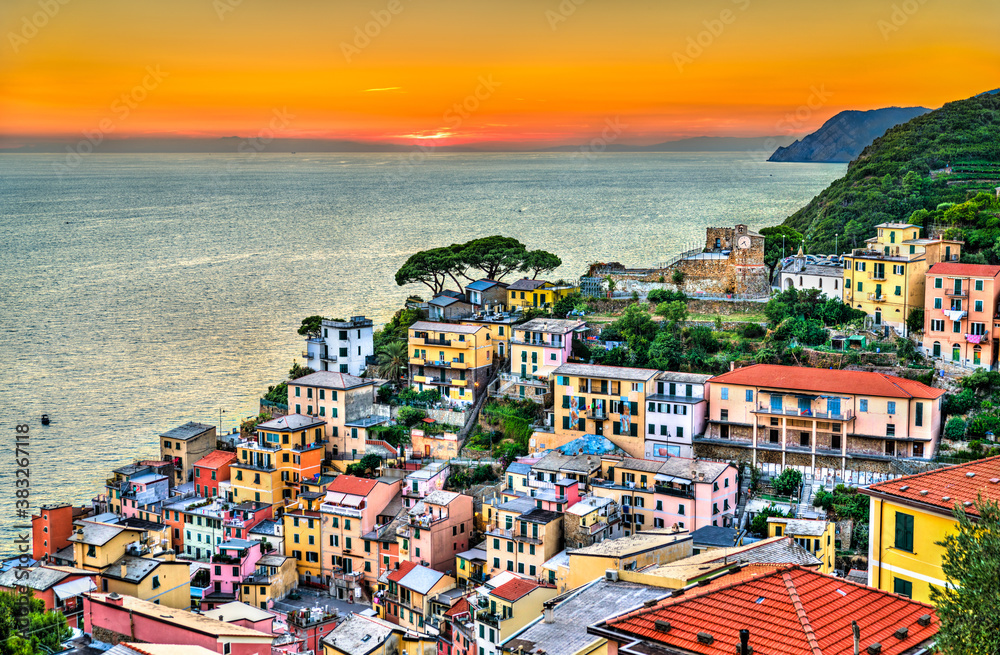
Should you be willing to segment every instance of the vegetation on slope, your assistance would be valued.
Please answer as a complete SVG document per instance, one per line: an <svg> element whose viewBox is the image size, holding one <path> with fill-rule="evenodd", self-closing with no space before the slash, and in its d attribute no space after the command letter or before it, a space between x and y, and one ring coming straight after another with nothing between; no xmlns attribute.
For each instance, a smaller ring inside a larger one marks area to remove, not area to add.
<svg viewBox="0 0 1000 655"><path fill-rule="evenodd" d="M874 233L873 226L884 222L907 221L927 224L952 207L945 203L964 203L983 191L992 192L1000 181L1000 95L988 94L946 104L941 108L893 128L867 148L849 166L845 176L834 182L806 206L788 218L784 224L805 234L809 252L832 252L839 234L839 250L859 246ZM950 165L958 165L952 174L932 173Z"/></svg>

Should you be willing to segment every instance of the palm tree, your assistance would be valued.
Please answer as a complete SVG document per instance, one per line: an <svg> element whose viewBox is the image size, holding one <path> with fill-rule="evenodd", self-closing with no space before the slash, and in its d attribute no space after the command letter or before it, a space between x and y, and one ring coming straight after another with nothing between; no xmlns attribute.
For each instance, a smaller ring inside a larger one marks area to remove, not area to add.
<svg viewBox="0 0 1000 655"><path fill-rule="evenodd" d="M392 341L381 347L378 353L378 375L391 381L397 386L399 386L400 370L407 367L408 359L408 347L406 342L402 341Z"/></svg>

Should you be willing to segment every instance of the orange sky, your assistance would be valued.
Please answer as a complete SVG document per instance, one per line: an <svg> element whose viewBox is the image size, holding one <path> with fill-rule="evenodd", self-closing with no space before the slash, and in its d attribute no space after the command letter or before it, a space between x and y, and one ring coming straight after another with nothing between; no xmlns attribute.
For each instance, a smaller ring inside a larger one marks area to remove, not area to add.
<svg viewBox="0 0 1000 655"><path fill-rule="evenodd" d="M1000 4L994 0L841 0L837 2L754 0L332 0L7 0L0 9L0 134L14 140L101 130L113 135L251 136L272 128L276 136L448 143L490 140L578 143L599 136L609 120L621 126L620 143L643 143L694 135L741 136L799 134L811 131L837 111L897 105L934 106L1000 86ZM357 30L367 27L375 36L355 42ZM377 26L373 11L387 24Z"/></svg>

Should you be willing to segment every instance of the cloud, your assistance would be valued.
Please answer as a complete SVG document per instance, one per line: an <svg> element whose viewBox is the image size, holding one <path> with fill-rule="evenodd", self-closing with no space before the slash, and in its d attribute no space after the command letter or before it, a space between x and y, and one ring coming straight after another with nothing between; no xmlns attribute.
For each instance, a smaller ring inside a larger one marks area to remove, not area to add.
<svg viewBox="0 0 1000 655"><path fill-rule="evenodd" d="M402 92L402 87L386 87L382 88L373 88L364 90L365 93L370 92L398 91Z"/></svg>

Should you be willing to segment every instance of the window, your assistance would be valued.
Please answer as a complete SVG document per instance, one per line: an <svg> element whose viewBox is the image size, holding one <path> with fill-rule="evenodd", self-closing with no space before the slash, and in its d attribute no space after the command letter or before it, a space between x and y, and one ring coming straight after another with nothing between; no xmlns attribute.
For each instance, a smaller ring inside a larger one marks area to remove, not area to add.
<svg viewBox="0 0 1000 655"><path fill-rule="evenodd" d="M920 428L923 424L923 402L916 402L915 407L915 426Z"/></svg>
<svg viewBox="0 0 1000 655"><path fill-rule="evenodd" d="M720 398L723 400L728 400L729 395L728 392L728 388L724 387L722 387L720 391Z"/></svg>
<svg viewBox="0 0 1000 655"><path fill-rule="evenodd" d="M677 510L678 515L685 515L685 507L687 507L683 504L679 504L678 507L678 512Z"/></svg>
<svg viewBox="0 0 1000 655"><path fill-rule="evenodd" d="M893 589L894 593L905 596L912 599L912 582L894 576L893 583Z"/></svg>
<svg viewBox="0 0 1000 655"><path fill-rule="evenodd" d="M729 416L728 413L728 409L721 409L720 412L720 420L723 421L728 421Z"/></svg>
<svg viewBox="0 0 1000 655"><path fill-rule="evenodd" d="M152 588L155 589L159 588L160 585L159 576L153 576L152 581Z"/></svg>
<svg viewBox="0 0 1000 655"><path fill-rule="evenodd" d="M931 319L931 331L944 332L944 323L943 319ZM936 299L939 301L941 299Z"/></svg>
<svg viewBox="0 0 1000 655"><path fill-rule="evenodd" d="M894 295L899 296L901 295L901 286L897 285L895 288Z"/></svg>
<svg viewBox="0 0 1000 655"><path fill-rule="evenodd" d="M983 301L981 300L976 300L974 303L974 311L978 312L982 312L983 310Z"/></svg>
<svg viewBox="0 0 1000 655"><path fill-rule="evenodd" d="M749 389L748 388L745 392L745 401L748 402L752 402L753 400L753 391Z"/></svg>
<svg viewBox="0 0 1000 655"><path fill-rule="evenodd" d="M895 548L909 552L913 552L913 534L914 516L897 511L895 514Z"/></svg>
<svg viewBox="0 0 1000 655"><path fill-rule="evenodd" d="M896 405L895 401L888 401L887 404L887 413L890 415L894 415L896 412Z"/></svg>
<svg viewBox="0 0 1000 655"><path fill-rule="evenodd" d="M943 288L943 278L935 278L934 283L934 288L939 289Z"/></svg>
<svg viewBox="0 0 1000 655"><path fill-rule="evenodd" d="M942 299L940 298L934 298L934 309L942 309Z"/></svg>
<svg viewBox="0 0 1000 655"><path fill-rule="evenodd" d="M893 424L887 424L886 427L886 436L889 437L894 437L895 435L895 425Z"/></svg>

